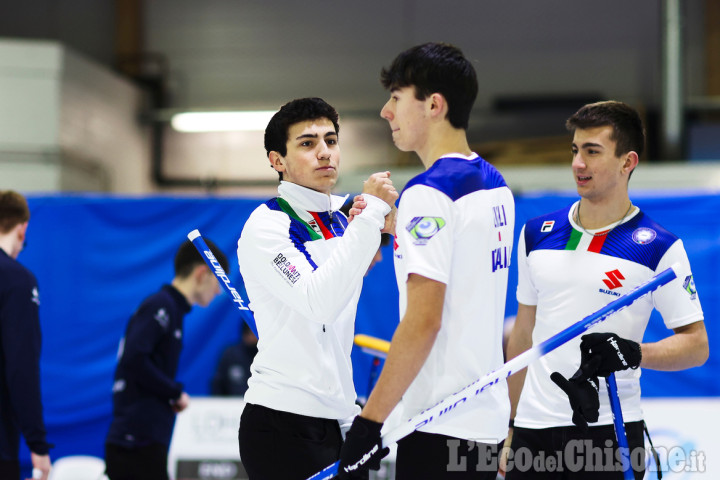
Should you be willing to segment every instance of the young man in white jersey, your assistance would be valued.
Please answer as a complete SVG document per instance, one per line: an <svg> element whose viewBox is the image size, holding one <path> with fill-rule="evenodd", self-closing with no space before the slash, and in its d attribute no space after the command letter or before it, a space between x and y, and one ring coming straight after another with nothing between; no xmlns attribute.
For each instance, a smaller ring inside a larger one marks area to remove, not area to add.
<svg viewBox="0 0 720 480"><path fill-rule="evenodd" d="M508 379L514 428L510 429L506 479L623 479L604 376L616 371L617 383L630 449L630 458L637 480L644 475L643 419L640 404L639 366L658 370L680 370L703 364L708 357L708 340L689 262L681 240L660 226L629 201L628 181L642 153L645 141L643 125L637 112L622 102L609 101L586 105L568 119L566 126L572 133L572 169L580 200L561 210L527 221L518 241L518 312L508 344L508 358L514 357L588 315L679 261L682 272L678 278L590 329L588 335L572 340ZM656 343L641 343L652 309L656 308L674 334ZM533 457L517 462L520 451Z"/></svg>
<svg viewBox="0 0 720 480"><path fill-rule="evenodd" d="M401 321L393 337L383 371L360 416L354 420L341 453L339 478L347 478L348 471L378 467L383 453L379 448L371 457L364 455L380 442L381 426L402 396L404 417L410 418L503 364L502 333L509 260L512 248L515 211L513 196L499 172L470 149L466 136L470 112L478 91L475 69L458 48L445 44L429 43L412 48L400 54L382 74L382 83L391 93L380 115L389 122L394 142L400 150L416 152L427 170L408 182L399 201L394 259L399 291ZM471 408L455 411L452 418L427 426L398 442L396 479L495 479L498 464L493 459L508 431L509 407L505 382L500 382ZM363 201L359 201L351 213L361 211ZM365 215L364 209L355 218Z"/></svg>
<svg viewBox="0 0 720 480"><path fill-rule="evenodd" d="M373 174L364 184L363 192L368 201L368 215L348 225L346 216L338 211L346 198L330 194L338 178L340 159L338 113L321 98L302 98L287 103L273 117L265 130L265 146L270 164L280 175L279 195L258 207L245 223L238 244L238 259L258 331L258 351L253 360L239 431L240 456L250 480L303 480L338 459L342 440L339 422L348 422L358 412L350 356L353 341L355 313L364 275L377 252L387 216L398 197L387 172Z"/></svg>

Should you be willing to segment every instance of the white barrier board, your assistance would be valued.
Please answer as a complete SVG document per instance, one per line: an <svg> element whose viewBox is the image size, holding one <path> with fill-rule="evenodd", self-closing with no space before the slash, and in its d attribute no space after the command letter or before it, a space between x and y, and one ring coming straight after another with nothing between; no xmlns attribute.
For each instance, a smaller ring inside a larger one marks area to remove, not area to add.
<svg viewBox="0 0 720 480"><path fill-rule="evenodd" d="M710 398L650 398L643 400L643 411L654 444L660 455L664 480L720 479L720 435L720 399ZM192 398L190 408L178 415L167 462L172 480L239 480L247 478L240 462L238 447L238 426L244 403L241 398ZM645 479L657 479L654 463L649 468Z"/></svg>
<svg viewBox="0 0 720 480"><path fill-rule="evenodd" d="M238 429L241 415L245 402L240 397L192 397L189 408L178 414L168 455L168 467L171 480L243 480L247 478L240 462L238 442Z"/></svg>
<svg viewBox="0 0 720 480"><path fill-rule="evenodd" d="M720 398L647 398L642 400L643 413L653 442L661 458L663 480L680 480L701 479L714 480L720 478L720 435ZM646 474L645 479L658 479L653 464Z"/></svg>

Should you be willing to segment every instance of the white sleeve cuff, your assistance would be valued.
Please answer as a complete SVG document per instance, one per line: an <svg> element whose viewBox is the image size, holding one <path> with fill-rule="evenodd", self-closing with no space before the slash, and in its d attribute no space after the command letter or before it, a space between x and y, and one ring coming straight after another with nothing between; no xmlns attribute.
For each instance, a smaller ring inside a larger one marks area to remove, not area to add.
<svg viewBox="0 0 720 480"><path fill-rule="evenodd" d="M391 211L391 207L384 201L373 195L363 193L362 195L367 205L363 210L356 218L363 218L376 224L380 230L385 226L385 216Z"/></svg>

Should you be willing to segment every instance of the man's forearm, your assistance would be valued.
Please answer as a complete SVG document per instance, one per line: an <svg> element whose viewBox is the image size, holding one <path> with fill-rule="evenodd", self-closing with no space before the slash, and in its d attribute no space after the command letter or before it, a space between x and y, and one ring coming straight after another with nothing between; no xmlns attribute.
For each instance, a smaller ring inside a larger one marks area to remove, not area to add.
<svg viewBox="0 0 720 480"><path fill-rule="evenodd" d="M409 277L407 284L408 292L408 308L393 337L389 353L379 379L362 413L363 417L379 422L383 422L400 400L407 389L413 381L429 356L440 328L445 291L445 284L414 274Z"/></svg>
<svg viewBox="0 0 720 480"><path fill-rule="evenodd" d="M709 355L709 347L704 322L700 321L674 330L675 334L657 342L641 344L642 359L640 366L644 368L666 371L678 371L704 364Z"/></svg>
<svg viewBox="0 0 720 480"><path fill-rule="evenodd" d="M380 377L362 413L364 417L379 422L383 422L395 407L424 364L433 346L437 332L428 329L420 330L412 328L410 320L404 319L400 324L392 340L391 347Z"/></svg>

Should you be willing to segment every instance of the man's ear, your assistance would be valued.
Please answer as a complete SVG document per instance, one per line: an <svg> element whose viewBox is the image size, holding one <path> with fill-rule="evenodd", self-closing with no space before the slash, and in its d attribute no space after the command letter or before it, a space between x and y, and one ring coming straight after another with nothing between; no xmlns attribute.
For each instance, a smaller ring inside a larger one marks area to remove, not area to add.
<svg viewBox="0 0 720 480"><path fill-rule="evenodd" d="M26 234L27 229L29 224L29 222L25 222L21 224L17 225L19 238L22 244L23 241L24 242Z"/></svg>
<svg viewBox="0 0 720 480"><path fill-rule="evenodd" d="M285 168L284 161L283 157L276 151L272 151L268 153L268 158L272 168L279 172L285 172Z"/></svg>
<svg viewBox="0 0 720 480"><path fill-rule="evenodd" d="M624 163L622 167L623 172L629 175L637 166L639 162L639 158L637 153L635 151L631 151L625 155L625 159Z"/></svg>
<svg viewBox="0 0 720 480"><path fill-rule="evenodd" d="M205 275L213 275L209 268L206 264L197 264L193 269L191 276L196 284L200 284L204 279Z"/></svg>
<svg viewBox="0 0 720 480"><path fill-rule="evenodd" d="M428 97L429 103L430 112L431 116L441 118L439 119L444 119L447 114L447 102L445 98L442 94L438 93L433 93Z"/></svg>
<svg viewBox="0 0 720 480"><path fill-rule="evenodd" d="M28 226L29 222L24 222L24 223L16 225L12 231L11 229L11 234L14 230L16 239L16 244L11 252L9 252L12 258L16 258L23 249L25 245L26 233Z"/></svg>

